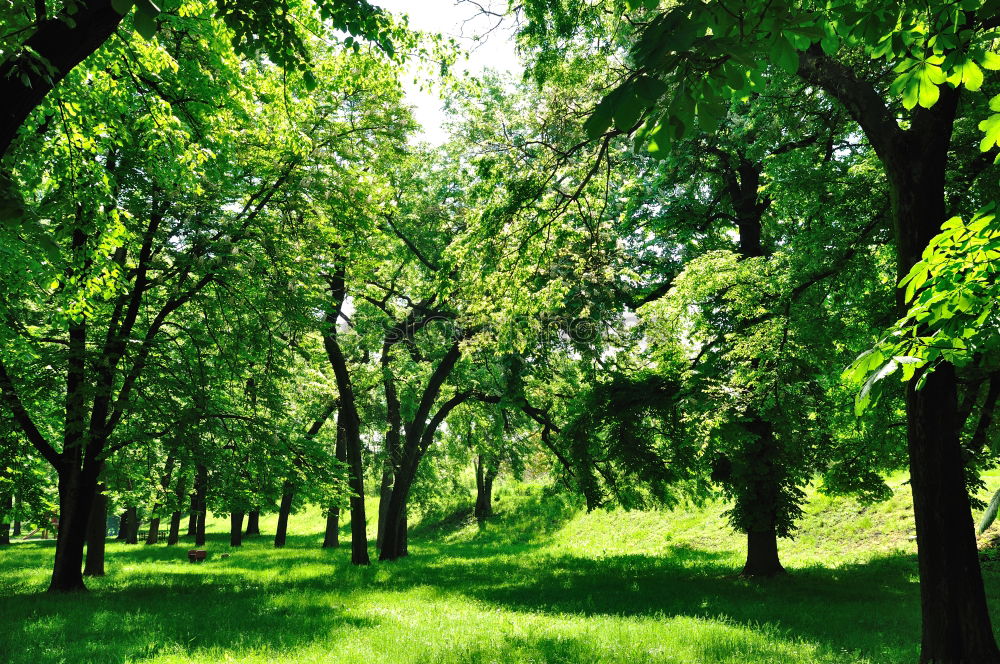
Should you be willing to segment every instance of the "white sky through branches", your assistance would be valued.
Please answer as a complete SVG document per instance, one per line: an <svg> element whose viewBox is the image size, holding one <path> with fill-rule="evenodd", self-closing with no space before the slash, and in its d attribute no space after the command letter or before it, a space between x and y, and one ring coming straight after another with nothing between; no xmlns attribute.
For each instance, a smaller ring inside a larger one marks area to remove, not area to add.
<svg viewBox="0 0 1000 664"><path fill-rule="evenodd" d="M518 73L522 70L514 48L512 24L507 18L501 24L496 17L484 15L479 8L503 14L505 6L504 0L479 0L475 3L461 0L373 0L373 3L395 14L408 14L410 26L417 30L436 33L455 38L463 49L469 53L468 59L460 58L455 68L475 76L487 69ZM416 120L423 128L423 132L418 138L437 144L443 143L448 134L443 127L445 116L437 86L428 85L425 74L416 73L416 67L410 66L404 79L407 101L414 106ZM424 90L413 80L415 75L425 79Z"/></svg>

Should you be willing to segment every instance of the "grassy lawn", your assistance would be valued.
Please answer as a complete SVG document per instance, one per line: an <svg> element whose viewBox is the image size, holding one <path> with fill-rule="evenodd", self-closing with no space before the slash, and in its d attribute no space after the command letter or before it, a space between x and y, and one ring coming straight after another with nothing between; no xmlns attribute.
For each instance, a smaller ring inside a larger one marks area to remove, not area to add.
<svg viewBox="0 0 1000 664"><path fill-rule="evenodd" d="M349 547L321 551L322 520L316 511L293 516L287 548L274 551L266 534L230 551L223 519L210 521L209 562L195 566L186 561L187 542L178 547L108 544L108 577L90 580L91 594L69 597L44 595L54 543L18 543L0 552L0 662L42 664L62 662L341 662L345 663L696 662L915 662L919 632L919 603L908 487L897 477L895 498L874 507L814 494L797 539L781 543L788 577L760 583L738 579L744 543L726 527L718 504L671 512L604 512L588 514L535 488L512 485L499 489L496 518L483 528L464 522L415 529L407 560L360 569L349 565ZM1000 617L1000 562L983 563L994 615ZM264 533L273 533L274 519L261 518ZM990 487L1000 486L1000 477L990 477Z"/></svg>

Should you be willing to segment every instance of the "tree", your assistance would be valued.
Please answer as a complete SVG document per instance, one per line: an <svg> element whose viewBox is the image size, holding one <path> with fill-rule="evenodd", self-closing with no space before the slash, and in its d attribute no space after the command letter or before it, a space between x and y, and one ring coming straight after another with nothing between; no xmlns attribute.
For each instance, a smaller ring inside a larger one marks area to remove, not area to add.
<svg viewBox="0 0 1000 664"><path fill-rule="evenodd" d="M634 67L594 110L587 129L597 135L613 124L621 130L642 122L638 137L655 153L669 152L671 143L697 126L714 129L726 100L751 95L762 85L762 75L771 63L797 75L838 101L858 124L881 161L889 185L900 278L916 263L946 214L945 186L951 140L963 87L974 94L983 83L983 70L1000 65L990 48L996 26L993 6L973 3L959 11L949 3L911 4L844 2L820 8L800 3L747 2L734 12L724 3L680 3L660 12L653 3L612 3L617 12L636 9L636 30L626 37ZM955 370L944 364L917 390L914 380L907 385L908 442L920 564L923 620L922 661L1000 660L990 624L974 538L958 430ZM561 2L533 2L535 25L532 37L544 36L539 25L564 11ZM885 61L871 70L855 63L857 55ZM886 94L881 81L896 72ZM984 140L986 150L996 141Z"/></svg>

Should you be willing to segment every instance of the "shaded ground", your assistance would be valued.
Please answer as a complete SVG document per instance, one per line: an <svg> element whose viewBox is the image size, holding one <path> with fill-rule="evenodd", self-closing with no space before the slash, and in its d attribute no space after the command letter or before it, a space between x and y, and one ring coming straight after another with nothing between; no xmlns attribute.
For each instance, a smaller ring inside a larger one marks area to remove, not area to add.
<svg viewBox="0 0 1000 664"><path fill-rule="evenodd" d="M178 547L108 544L109 577L91 581L91 594L56 598L43 593L52 553L52 542L19 543L0 552L0 661L13 663L98 662L372 662L915 662L919 624L915 556L907 550L857 552L840 532L827 548L815 543L808 556L793 545L782 555L792 575L763 583L739 580L740 540L716 525L719 510L711 506L685 513L627 513L581 514L565 501L535 492L507 495L507 513L485 527L417 528L409 559L360 569L349 566L349 549L319 550L323 522L318 514L295 515L287 548L275 552L266 535L231 553L224 532L210 536L210 561L196 566L185 561L186 543ZM985 572L995 615L999 615L1000 563L986 561ZM817 514L828 520L835 509L856 510L857 505L838 504ZM893 509L885 511L875 525L899 520ZM273 520L264 519L263 529L273 533ZM659 528L673 529L669 538Z"/></svg>

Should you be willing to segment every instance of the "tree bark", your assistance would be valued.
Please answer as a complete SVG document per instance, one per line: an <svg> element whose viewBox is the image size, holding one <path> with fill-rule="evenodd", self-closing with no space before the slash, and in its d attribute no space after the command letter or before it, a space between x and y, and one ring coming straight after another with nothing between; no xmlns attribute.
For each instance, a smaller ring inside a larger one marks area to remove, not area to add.
<svg viewBox="0 0 1000 664"><path fill-rule="evenodd" d="M86 590L82 574L84 545L86 540L87 527L97 488L97 470L92 468L80 469L73 464L63 463L58 470L59 499L60 511L55 555L49 592L77 592Z"/></svg>
<svg viewBox="0 0 1000 664"><path fill-rule="evenodd" d="M959 436L956 375L952 366L939 365L919 391L914 388L919 375L912 379L906 391L908 451L916 528L921 592L922 632L920 661L924 663L1000 662L1000 652L993 634L976 546ZM897 241L898 276L903 277L916 262L946 217L944 190L952 134L961 91L942 85L939 101L930 109L914 109L907 129L903 130L875 88L841 63L825 56L816 46L800 57L799 75L841 101L861 127L882 162L889 180L894 230ZM905 310L902 290L896 292L899 309Z"/></svg>
<svg viewBox="0 0 1000 664"><path fill-rule="evenodd" d="M115 31L124 16L113 10L111 0L89 0L77 5L77 11L68 15L60 14L41 22L25 45L45 59L51 69L47 72L43 66L37 73L33 67L16 69L18 61L11 57L0 64L0 99L4 100L0 108L0 158L6 153L19 129L28 116L42 101L55 84L62 80L73 68L101 46ZM21 76L27 76L27 84L21 80Z"/></svg>
<svg viewBox="0 0 1000 664"><path fill-rule="evenodd" d="M260 534L259 520L260 514L259 510L251 510L247 516L247 520L245 536L248 537L255 536L259 536Z"/></svg>
<svg viewBox="0 0 1000 664"><path fill-rule="evenodd" d="M231 514L231 522L230 545L232 547L238 547L242 545L242 533L244 513L241 511L233 511Z"/></svg>
<svg viewBox="0 0 1000 664"><path fill-rule="evenodd" d="M286 543L287 527L290 513L294 498L294 487L287 479L283 486L282 498L279 507L278 519L275 533L274 544L274 548L279 548L284 547Z"/></svg>
<svg viewBox="0 0 1000 664"><path fill-rule="evenodd" d="M105 487L99 486L95 495L88 524L86 544L86 559L83 575L88 576L105 576L105 549L107 534L107 497L103 492Z"/></svg>
<svg viewBox="0 0 1000 664"><path fill-rule="evenodd" d="M479 521L483 521L493 516L492 499L493 484L499 470L497 464L490 464L481 453L476 459L476 476L477 494L474 512L475 518Z"/></svg>
<svg viewBox="0 0 1000 664"><path fill-rule="evenodd" d="M149 545L157 544L159 540L159 529L161 518L158 516L154 516L150 519L147 537L144 544ZM156 510L160 510L160 505L154 505L154 515Z"/></svg>
<svg viewBox="0 0 1000 664"><path fill-rule="evenodd" d="M138 540L138 532L141 525L137 507L133 506L129 506L126 510L128 514L128 529L125 541L126 544L137 544Z"/></svg>
<svg viewBox="0 0 1000 664"><path fill-rule="evenodd" d="M180 526L182 517L182 513L179 511L174 511L171 515L170 523L167 542L168 547L178 544L180 533Z"/></svg>
<svg viewBox="0 0 1000 664"><path fill-rule="evenodd" d="M125 542L127 537L128 523L128 511L126 510L119 515L119 525L117 534L115 540L119 542Z"/></svg>
<svg viewBox="0 0 1000 664"><path fill-rule="evenodd" d="M352 565L370 565L368 547L363 476L362 444L360 432L360 417L357 410L352 382L345 357L337 339L337 326L346 294L345 267L342 259L334 274L328 277L332 302L325 315L325 327L323 331L324 347L335 376L338 388L339 405L337 437L343 436L350 472L349 487L353 494L351 498Z"/></svg>
<svg viewBox="0 0 1000 664"><path fill-rule="evenodd" d="M774 528L759 530L747 532L748 551L745 565L741 573L742 577L771 577L784 574L785 571L779 560L776 532Z"/></svg>
<svg viewBox="0 0 1000 664"><path fill-rule="evenodd" d="M321 548L337 548L340 546L339 537L339 527L340 507L332 507L328 510L327 515L324 538Z"/></svg>
<svg viewBox="0 0 1000 664"><path fill-rule="evenodd" d="M194 537L196 533L198 513L197 506L197 498L193 493L190 497L190 506L187 527L187 537Z"/></svg>

